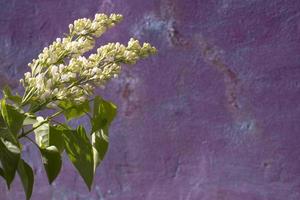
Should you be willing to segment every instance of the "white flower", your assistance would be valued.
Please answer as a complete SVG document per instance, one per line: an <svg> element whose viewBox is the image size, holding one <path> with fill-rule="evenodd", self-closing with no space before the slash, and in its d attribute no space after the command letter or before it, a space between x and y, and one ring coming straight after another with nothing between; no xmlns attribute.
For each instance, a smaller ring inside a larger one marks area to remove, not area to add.
<svg viewBox="0 0 300 200"><path fill-rule="evenodd" d="M56 65L52 65L51 67L50 65L50 71L52 76L54 77L58 75L58 67Z"/></svg>
<svg viewBox="0 0 300 200"><path fill-rule="evenodd" d="M58 70L59 68L59 73L63 73L63 70L67 67L65 65L61 64L60 63Z"/></svg>
<svg viewBox="0 0 300 200"><path fill-rule="evenodd" d="M137 50L141 48L141 47L138 40L136 40L133 38L131 38L128 43L128 48L127 46L128 49Z"/></svg>
<svg viewBox="0 0 300 200"><path fill-rule="evenodd" d="M103 34L106 30L122 20L122 16L117 14L112 14L108 16L104 14L96 14L94 19L92 20L86 18L75 20L74 23L69 25L69 29L70 33L64 38L57 38L49 47L45 47L42 52L38 55L38 59L35 59L27 65L31 68L31 72L24 73L24 80L21 81L26 89L36 89L33 98L40 101L55 98L61 100L69 99L79 102L85 101L93 93L96 86L104 88L105 84L110 80L117 77L121 71L121 64L134 64L138 59L149 56L157 51L149 43L144 43L142 47L138 40L131 38L126 46L119 43L109 43L97 49L96 53L90 55L86 58L83 54L94 48L95 39Z"/></svg>
<svg viewBox="0 0 300 200"><path fill-rule="evenodd" d="M68 82L70 80L70 76L67 74L63 74L61 77L61 81L64 82Z"/></svg>
<svg viewBox="0 0 300 200"><path fill-rule="evenodd" d="M48 79L46 82L46 88L44 89L49 90L50 90L53 84L52 81L52 79Z"/></svg>
<svg viewBox="0 0 300 200"><path fill-rule="evenodd" d="M26 72L24 75L25 79L29 79L31 77L31 73L30 72Z"/></svg>

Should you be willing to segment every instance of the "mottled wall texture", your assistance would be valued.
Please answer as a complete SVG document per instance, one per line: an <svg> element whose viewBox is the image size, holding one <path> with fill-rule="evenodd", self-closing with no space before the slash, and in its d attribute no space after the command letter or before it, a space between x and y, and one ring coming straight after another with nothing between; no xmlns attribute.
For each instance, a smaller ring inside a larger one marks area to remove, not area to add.
<svg viewBox="0 0 300 200"><path fill-rule="evenodd" d="M116 12L125 15L122 24L111 30L100 39L98 45L111 41L126 42L132 36L143 41L148 41L156 46L159 51L158 55L142 61L133 68L129 69L125 67L123 73L119 79L112 81L106 89L96 91L106 98L115 101L119 108L118 116L111 129L110 148L105 160L97 172L92 192L88 191L82 180L66 157L61 174L52 186L49 186L37 152L25 144L26 153L24 157L34 168L36 177L33 200L41 200L201 200L300 200L300 0L294 0L39 0L0 0L0 85L8 84L19 91L18 81L27 70L26 64L32 59L47 45L67 30L67 26L75 19L83 17L91 17L97 12ZM25 198L18 178L13 185L11 191L7 191L4 182L0 179L0 200L16 200Z"/></svg>

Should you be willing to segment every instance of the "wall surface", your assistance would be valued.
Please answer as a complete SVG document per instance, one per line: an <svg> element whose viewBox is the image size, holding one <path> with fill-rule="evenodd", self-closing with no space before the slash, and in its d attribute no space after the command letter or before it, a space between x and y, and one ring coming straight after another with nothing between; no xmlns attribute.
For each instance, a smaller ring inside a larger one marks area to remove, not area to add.
<svg viewBox="0 0 300 200"><path fill-rule="evenodd" d="M0 0L0 85L8 84L18 90L18 81L28 69L26 65L47 45L67 31L68 24L80 17L91 17L97 12L116 12L125 15L122 24L111 30L100 39L98 45L111 41L119 41L126 43L131 36L154 44L159 50L158 55L142 61L133 68L125 68L120 78L111 82L106 89L96 91L101 95L116 102L119 108L118 116L111 129L110 148L105 160L97 171L92 192L89 192L66 157L62 172L52 186L48 185L40 158L34 149L26 145L24 157L34 169L36 177L33 200L48 199L67 200L196 200L300 200L300 194L300 0L152 0ZM11 191L7 190L1 178L0 183L0 200L24 199L23 191L18 178L13 185Z"/></svg>

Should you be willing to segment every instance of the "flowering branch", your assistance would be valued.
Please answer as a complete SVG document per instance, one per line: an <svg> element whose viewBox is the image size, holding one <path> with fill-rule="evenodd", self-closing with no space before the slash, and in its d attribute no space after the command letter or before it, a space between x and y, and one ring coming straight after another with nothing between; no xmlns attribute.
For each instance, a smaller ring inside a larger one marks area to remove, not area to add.
<svg viewBox="0 0 300 200"><path fill-rule="evenodd" d="M24 78L20 80L25 90L24 95L20 96L11 92L9 88L3 90L4 97L1 101L0 110L0 174L6 182L9 189L17 171L21 179L27 199L31 197L34 179L33 171L29 165L21 158L22 150L20 139L24 137L28 139L39 149L46 173L50 184L55 180L59 173L62 165L61 154L65 151L80 175L90 190L96 168L103 159L108 147L109 127L116 114L116 105L98 96L94 97L94 91L96 87L104 87L112 78L117 78L120 73L123 64L134 64L140 59L155 53L156 49L148 43L140 44L138 40L131 38L127 45L116 43L109 43L97 49L96 53L85 56L87 52L94 48L95 42L105 31L119 23L123 17L118 14L107 15L103 14L96 14L93 20L85 18L76 20L69 27L69 33L63 38L57 38L49 47L45 47L38 57L28 64L30 71L24 74ZM79 125L76 129L68 126L68 121L86 115L90 121L91 137L87 136L85 128ZM54 109L56 113L45 118L37 115L44 109ZM53 119L60 115L65 115L66 122L58 122ZM35 141L27 136L34 132Z"/></svg>

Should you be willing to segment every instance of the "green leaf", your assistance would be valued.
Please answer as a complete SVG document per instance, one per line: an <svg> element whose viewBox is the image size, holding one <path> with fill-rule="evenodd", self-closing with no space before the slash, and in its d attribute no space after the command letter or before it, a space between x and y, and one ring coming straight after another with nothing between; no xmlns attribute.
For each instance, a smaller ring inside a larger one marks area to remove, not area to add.
<svg viewBox="0 0 300 200"><path fill-rule="evenodd" d="M41 110L41 109L45 104L45 102L42 102L38 100L32 99L31 99L25 104L29 104L30 106L29 110L28 112L32 113L36 113L36 112Z"/></svg>
<svg viewBox="0 0 300 200"><path fill-rule="evenodd" d="M1 115L0 113L0 138L4 138L3 139L12 143L18 146L19 146L19 144L16 138L11 132L8 128L4 120Z"/></svg>
<svg viewBox="0 0 300 200"><path fill-rule="evenodd" d="M39 147L44 148L51 146L55 146L61 154L63 152L64 148L64 143L63 132L67 130L65 127L57 126L52 126L41 117L39 117L38 116L37 121L39 121L32 126L35 127L40 126L34 130L35 134L35 139ZM42 126L41 124L42 122Z"/></svg>
<svg viewBox="0 0 300 200"><path fill-rule="evenodd" d="M0 115L0 128L6 128L7 127L5 122L3 118L1 112Z"/></svg>
<svg viewBox="0 0 300 200"><path fill-rule="evenodd" d="M59 126L50 126L49 135L49 143L50 147L52 145L56 147L60 153L62 153L64 149L64 141L63 134L65 130L66 132L66 128Z"/></svg>
<svg viewBox="0 0 300 200"><path fill-rule="evenodd" d="M97 167L104 158L105 155L108 149L109 144L109 140L107 136L106 136L102 130L101 130L94 132L92 135L93 154L94 164L94 171L95 171Z"/></svg>
<svg viewBox="0 0 300 200"><path fill-rule="evenodd" d="M49 145L49 123L41 117L40 116L36 118L38 122L34 124L33 125L34 129L36 127L38 127L34 130L36 143L37 143L39 147L44 148L48 147Z"/></svg>
<svg viewBox="0 0 300 200"><path fill-rule="evenodd" d="M4 120L1 114L0 115L0 158L2 169L1 167L0 174L6 181L8 189L9 187L10 189L10 185L14 178L20 157L20 145L18 141L14 135L11 131L7 126L7 124Z"/></svg>
<svg viewBox="0 0 300 200"><path fill-rule="evenodd" d="M51 126L41 117L37 117L37 121L39 122L34 124L33 127L39 127L34 130L37 144L40 148L41 156L42 154L42 159L47 175L49 183L51 184L55 179L58 175L60 171L62 163L60 153L62 153L64 149L63 133L65 130L57 127ZM40 124L43 123L42 125Z"/></svg>
<svg viewBox="0 0 300 200"><path fill-rule="evenodd" d="M19 105L20 105L22 101L22 97L17 94L15 95L13 95L10 88L8 87L10 86L5 86L3 90L3 92L4 98L8 99Z"/></svg>
<svg viewBox="0 0 300 200"><path fill-rule="evenodd" d="M18 166L18 163L20 159L20 151L19 147L8 141L6 141L2 138L0 138L0 159L3 169L3 174L6 180L7 186L9 189L11 184L15 176L16 171Z"/></svg>
<svg viewBox="0 0 300 200"><path fill-rule="evenodd" d="M40 151L42 155L42 161L44 165L47 175L49 183L50 184L53 182L58 175L61 169L62 162L60 154L58 150L55 146L50 146L44 149L40 148Z"/></svg>
<svg viewBox="0 0 300 200"><path fill-rule="evenodd" d="M74 118L80 117L84 115L90 111L89 101L86 101L80 104L76 104L75 102L69 101L61 101L58 106L62 109L67 120L70 120Z"/></svg>
<svg viewBox="0 0 300 200"><path fill-rule="evenodd" d="M104 158L105 155L108 149L109 144L109 140L108 131L110 125L116 115L117 111L117 107L112 103L104 100L101 97L97 96L94 100L94 104L92 122L92 140L93 150L94 166L94 170L95 172L96 168Z"/></svg>
<svg viewBox="0 0 300 200"><path fill-rule="evenodd" d="M64 135L66 153L73 164L76 168L90 190L91 190L91 186L93 181L93 177L94 173L93 168L93 159L92 146L89 140L83 127L79 126L76 131L65 131L63 135Z"/></svg>
<svg viewBox="0 0 300 200"><path fill-rule="evenodd" d="M100 97L98 96L96 96L94 100L93 116L92 123L92 132L102 129L107 129L115 117L117 112L117 108L112 102L106 101Z"/></svg>
<svg viewBox="0 0 300 200"><path fill-rule="evenodd" d="M21 159L18 165L18 173L20 177L25 193L26 197L26 200L29 200L32 194L32 192L34 181L34 177L32 168L22 159Z"/></svg>
<svg viewBox="0 0 300 200"><path fill-rule="evenodd" d="M5 100L4 98L1 102L1 113L4 120L7 126L13 134L15 137L19 131L22 127L23 126L23 122L25 118L26 117L24 113L22 113L13 106L5 103L7 102Z"/></svg>
<svg viewBox="0 0 300 200"><path fill-rule="evenodd" d="M0 176L2 176L5 180L4 172L2 168L0 168Z"/></svg>

